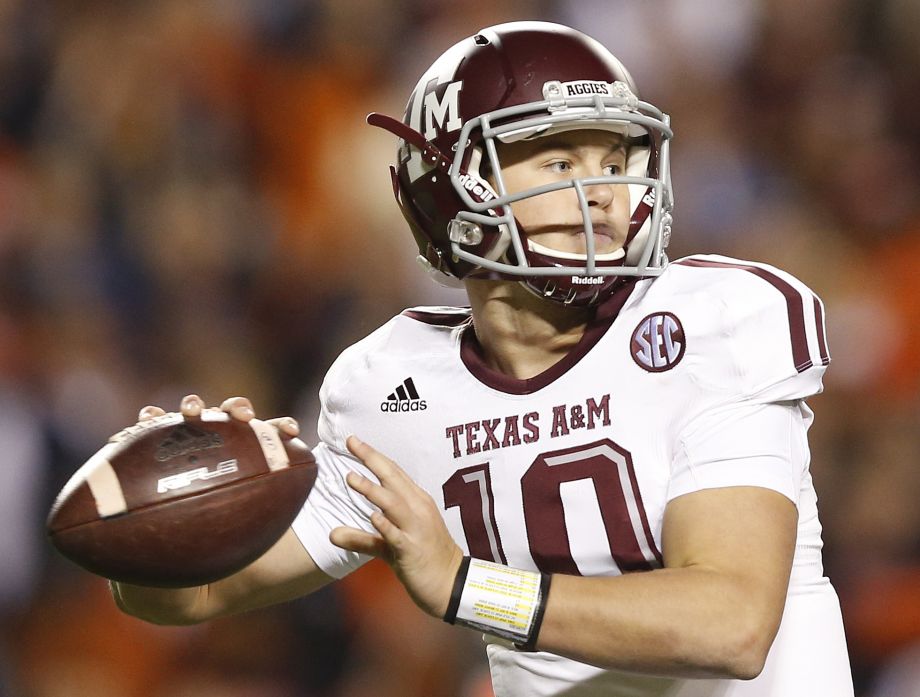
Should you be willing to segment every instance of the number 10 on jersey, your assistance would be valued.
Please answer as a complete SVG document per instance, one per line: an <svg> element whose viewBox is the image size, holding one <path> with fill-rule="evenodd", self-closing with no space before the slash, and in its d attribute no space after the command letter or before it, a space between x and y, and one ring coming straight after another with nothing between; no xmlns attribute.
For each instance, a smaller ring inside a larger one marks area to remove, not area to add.
<svg viewBox="0 0 920 697"><path fill-rule="evenodd" d="M543 572L582 575L573 556L562 493L563 483L591 481L611 558L621 572L648 570L662 567L662 558L653 537L643 505L630 453L608 438L580 446L541 454L533 461L520 480L524 517L530 553L538 568ZM458 507L470 555L477 558L507 564L497 517L489 462L457 470L443 485L445 509Z"/></svg>

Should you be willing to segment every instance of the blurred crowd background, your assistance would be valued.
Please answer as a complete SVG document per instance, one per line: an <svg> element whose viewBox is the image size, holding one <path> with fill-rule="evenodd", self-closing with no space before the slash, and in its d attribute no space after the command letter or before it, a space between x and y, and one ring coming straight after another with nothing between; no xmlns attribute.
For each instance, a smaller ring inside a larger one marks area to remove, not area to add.
<svg viewBox="0 0 920 697"><path fill-rule="evenodd" d="M181 395L195 391L213 403L236 394L251 396L260 415L295 414L311 437L318 383L337 352L410 304L463 303L463 295L437 288L415 266L413 244L392 200L386 167L395 155L393 138L363 123L371 109L398 116L419 75L445 47L488 24L525 17L561 21L599 37L630 67L645 97L673 115L673 162L677 204L671 257L711 251L778 264L808 282L826 301L831 354L826 393L814 398L813 467L825 531L826 567L842 597L858 697L920 696L920 16L918 0L78 0L0 0L0 694L16 697L479 697L490 694L479 638L422 616L384 570L372 564L333 589L280 608L185 629L148 626L116 612L104 583L55 556L43 536L43 519L56 492L77 466L150 402L174 409Z"/></svg>

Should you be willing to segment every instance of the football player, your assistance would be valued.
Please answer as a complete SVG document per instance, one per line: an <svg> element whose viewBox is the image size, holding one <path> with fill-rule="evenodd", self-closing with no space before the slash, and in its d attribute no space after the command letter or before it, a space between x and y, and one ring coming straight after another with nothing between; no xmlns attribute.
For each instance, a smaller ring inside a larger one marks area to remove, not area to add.
<svg viewBox="0 0 920 697"><path fill-rule="evenodd" d="M397 161L390 171L397 201L419 246L419 262L434 277L466 287L471 307L409 309L342 353L327 374L321 393L317 483L291 529L264 557L236 575L201 588L166 590L112 584L123 610L154 622L189 623L290 599L344 576L372 557L385 558L421 610L451 623L481 630L485 636L496 696L505 697L620 695L768 697L847 697L853 693L838 599L822 568L822 544L806 436L813 415L803 400L820 391L828 357L821 300L797 279L768 265L716 256L694 256L668 263L666 249L672 227L668 115L641 99L627 71L605 47L579 32L552 23L520 22L486 28L447 50L418 81L402 121L373 113L367 120L398 138ZM233 397L220 406L239 420L254 417L249 400ZM179 408L192 417L206 406L190 395ZM277 428L294 435L297 422L279 418ZM141 419L164 411L147 406Z"/></svg>

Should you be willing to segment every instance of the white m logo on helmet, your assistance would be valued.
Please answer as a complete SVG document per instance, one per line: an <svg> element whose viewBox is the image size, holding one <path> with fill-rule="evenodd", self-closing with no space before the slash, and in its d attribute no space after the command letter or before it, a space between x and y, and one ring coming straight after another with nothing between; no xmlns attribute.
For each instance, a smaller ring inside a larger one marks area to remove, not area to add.
<svg viewBox="0 0 920 697"><path fill-rule="evenodd" d="M435 91L427 92L424 96L425 130L424 137L429 140L434 139L437 135L437 128L445 129L449 132L459 130L462 125L459 113L459 93L463 83L459 81L448 84L440 101Z"/></svg>

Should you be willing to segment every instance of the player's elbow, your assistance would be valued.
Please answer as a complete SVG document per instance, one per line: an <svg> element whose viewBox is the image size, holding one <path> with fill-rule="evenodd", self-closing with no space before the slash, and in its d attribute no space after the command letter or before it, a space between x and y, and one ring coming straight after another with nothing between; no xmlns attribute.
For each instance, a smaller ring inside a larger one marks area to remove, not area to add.
<svg viewBox="0 0 920 697"><path fill-rule="evenodd" d="M727 677L742 680L751 680L760 675L764 668L772 641L776 631L762 622L747 621L749 622L738 622L728 634L722 655L723 659L721 667Z"/></svg>
<svg viewBox="0 0 920 697"><path fill-rule="evenodd" d="M151 624L163 626L188 626L201 623L203 619L195 617L189 614L178 612L171 608L167 610L148 606L138 607L132 606L121 602L117 602L119 609L126 614L143 621Z"/></svg>
<svg viewBox="0 0 920 697"><path fill-rule="evenodd" d="M766 661L767 652L760 650L759 642L750 642L750 644L736 646L727 654L723 668L728 677L741 680L751 680L759 676L763 669Z"/></svg>
<svg viewBox="0 0 920 697"><path fill-rule="evenodd" d="M124 613L149 623L167 626L186 626L201 623L207 618L197 611L200 588L164 589L143 587L113 582L110 584L115 605Z"/></svg>

